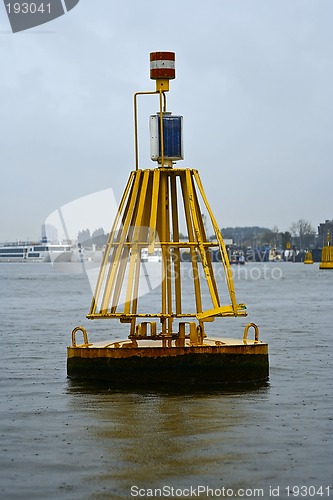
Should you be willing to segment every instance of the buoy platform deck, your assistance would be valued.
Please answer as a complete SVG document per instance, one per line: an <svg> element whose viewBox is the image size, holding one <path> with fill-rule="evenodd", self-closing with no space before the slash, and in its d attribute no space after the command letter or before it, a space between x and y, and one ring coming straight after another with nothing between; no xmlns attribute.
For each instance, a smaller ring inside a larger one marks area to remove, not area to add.
<svg viewBox="0 0 333 500"><path fill-rule="evenodd" d="M252 340L241 341L233 338L206 338L201 346L190 345L190 340L186 340L183 346L177 346L177 340L168 339L152 340L137 340L133 342L129 339L114 342L102 341L86 345L84 344L68 347L67 370L69 378L102 380L119 385L153 385L154 383L180 385L219 385L232 382L253 382L267 380L269 375L268 344Z"/></svg>

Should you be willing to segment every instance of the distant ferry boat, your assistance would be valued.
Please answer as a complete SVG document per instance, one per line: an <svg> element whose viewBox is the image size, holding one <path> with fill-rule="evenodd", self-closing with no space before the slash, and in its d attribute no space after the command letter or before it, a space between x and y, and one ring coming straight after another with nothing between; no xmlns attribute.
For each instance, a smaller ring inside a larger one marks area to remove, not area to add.
<svg viewBox="0 0 333 500"><path fill-rule="evenodd" d="M70 245L43 243L34 244L36 243L27 243L21 244L9 243L0 245L0 262L24 262L28 261L51 262L67 262L71 261L72 253L73 253Z"/></svg>
<svg viewBox="0 0 333 500"><path fill-rule="evenodd" d="M162 249L160 248L155 249L152 253L149 253L148 248L143 248L141 251L141 262L161 262L162 260Z"/></svg>

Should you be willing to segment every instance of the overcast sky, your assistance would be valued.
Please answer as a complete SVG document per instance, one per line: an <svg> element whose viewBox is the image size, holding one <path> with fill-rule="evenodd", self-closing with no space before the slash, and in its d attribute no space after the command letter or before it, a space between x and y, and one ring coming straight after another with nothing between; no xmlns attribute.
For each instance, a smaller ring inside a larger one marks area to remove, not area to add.
<svg viewBox="0 0 333 500"><path fill-rule="evenodd" d="M54 210L76 199L111 187L118 202L130 172L134 167L133 134L133 92L140 90L155 90L155 83L149 79L149 52L167 50L176 52L176 80L172 81L168 99L168 109L184 116L185 159L178 167L198 168L208 198L220 227L259 225L284 231L301 218L309 220L315 229L320 222L333 217L332 187L333 183L333 2L329 0L169 0L163 3L152 0L80 0L79 4L64 16L42 26L15 34L11 33L4 5L0 3L0 111L0 176L0 241L39 238L41 225ZM158 111L155 97L140 101L140 168L153 167L146 144L149 114Z"/></svg>

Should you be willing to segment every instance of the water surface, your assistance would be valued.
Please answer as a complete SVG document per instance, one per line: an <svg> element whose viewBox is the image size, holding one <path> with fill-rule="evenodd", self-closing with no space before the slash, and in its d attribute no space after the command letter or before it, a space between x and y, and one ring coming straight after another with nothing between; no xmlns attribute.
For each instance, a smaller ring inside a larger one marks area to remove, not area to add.
<svg viewBox="0 0 333 500"><path fill-rule="evenodd" d="M279 498L292 498L285 487L297 485L332 487L333 448L332 444L333 416L332 392L333 310L333 271L319 271L317 265L309 266L296 263L247 264L234 272L238 302L247 302L249 318L223 319L212 324L212 335L241 336L246 322L253 321L259 324L261 338L270 344L270 379L268 384L247 387L241 386L201 392L118 391L70 381L66 378L66 351L72 327L82 324L88 328L89 336L94 340L108 338L113 322L84 320L92 297L88 282L84 275L56 272L47 264L10 264L0 263L1 341L0 391L1 399L0 442L0 494L2 499L135 499L136 486L149 495L149 489L171 487L178 493L202 485L218 491L225 487L240 499L239 492L264 491L264 498L269 498L271 489L279 487ZM332 498L332 490L323 489L323 495L304 494L299 498Z"/></svg>

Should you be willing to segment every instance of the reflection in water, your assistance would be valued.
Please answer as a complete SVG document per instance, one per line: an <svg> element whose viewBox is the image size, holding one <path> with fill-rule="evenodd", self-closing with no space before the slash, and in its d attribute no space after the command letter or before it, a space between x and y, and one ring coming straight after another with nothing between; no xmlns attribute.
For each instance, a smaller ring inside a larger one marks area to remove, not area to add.
<svg viewBox="0 0 333 500"><path fill-rule="evenodd" d="M77 416L83 414L90 420L89 437L100 450L105 466L96 477L86 479L98 481L101 490L127 493L130 498L130 486L135 485L145 488L161 487L166 484L177 487L195 486L203 482L213 484L217 487L223 479L224 465L234 463L237 470L237 464L243 453L238 447L233 448L233 441L237 433L237 427L243 426L247 421L246 403L242 403L245 392L247 401L266 397L267 385L250 389L242 387L205 393L155 392L146 391L132 392L120 392L69 382L70 406Z"/></svg>

